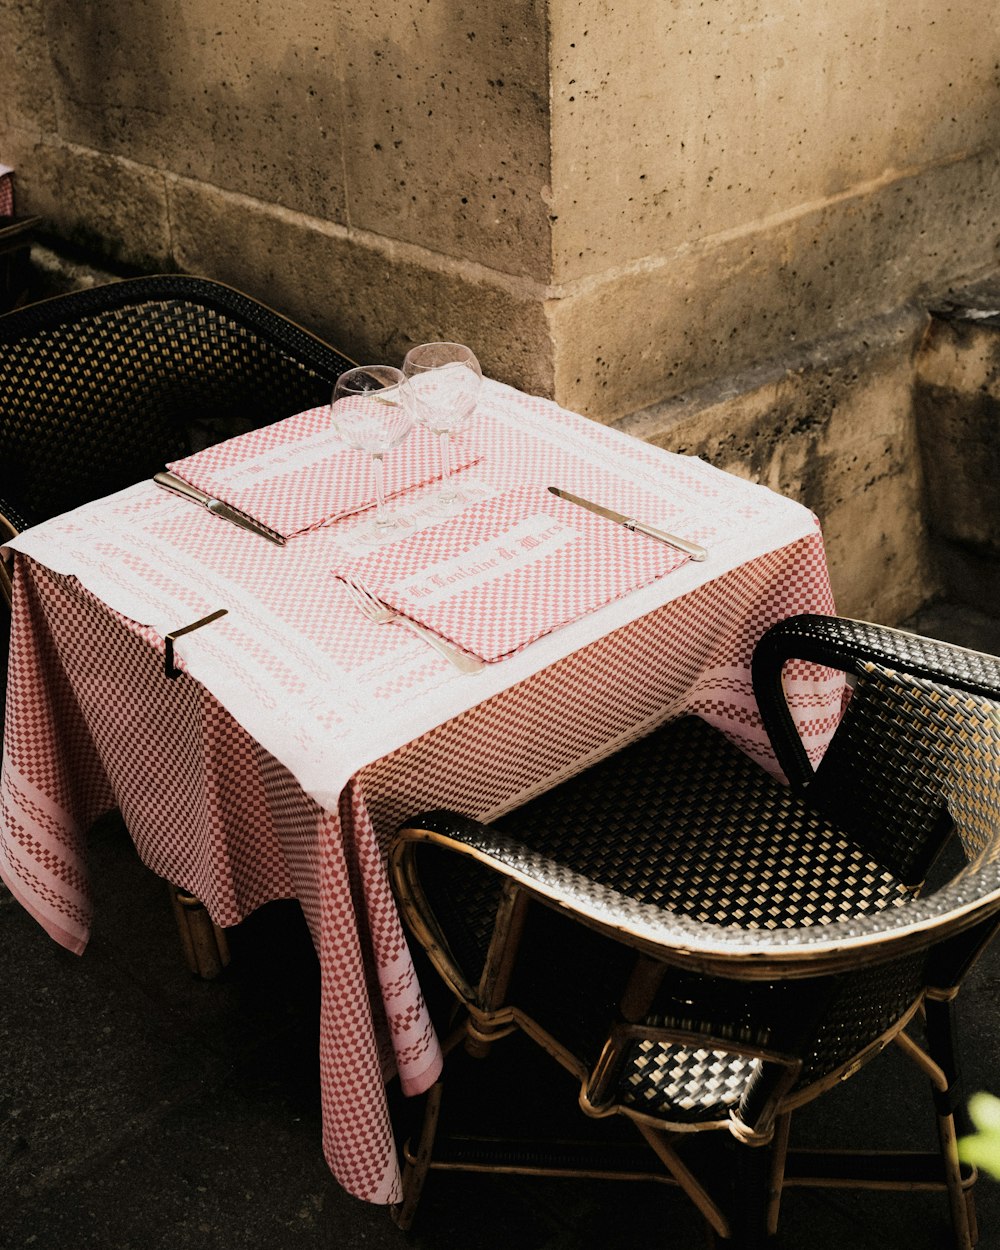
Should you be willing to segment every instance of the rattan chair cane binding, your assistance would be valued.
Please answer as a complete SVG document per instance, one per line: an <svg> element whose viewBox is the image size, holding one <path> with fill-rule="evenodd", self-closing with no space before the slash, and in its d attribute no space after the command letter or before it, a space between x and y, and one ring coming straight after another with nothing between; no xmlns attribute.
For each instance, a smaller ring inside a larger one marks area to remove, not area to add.
<svg viewBox="0 0 1000 1250"><path fill-rule="evenodd" d="M0 316L0 543L31 525L152 476L169 461L244 430L265 425L330 400L335 379L355 362L281 315L235 289L207 279L183 275L153 275L59 295ZM229 959L225 936L186 890L170 887L188 965L200 976L214 976ZM10 568L0 560L0 592L9 608L11 597Z"/></svg>
<svg viewBox="0 0 1000 1250"><path fill-rule="evenodd" d="M631 1119L721 1239L753 1247L776 1229L782 1187L809 1183L942 1188L948 1194L956 1247L975 1244L971 1173L957 1165L955 1115L964 1125L952 1005L963 975L996 930L1000 916L1000 660L866 623L803 615L772 628L756 647L753 671L758 704L790 786L782 786L699 719L676 720L488 826L453 812L424 813L401 830L390 853L394 886L408 924L468 1016L469 1050L492 1059L480 1067L482 1084L490 1082L494 1038L515 1028L577 1079L580 1103L589 1116ZM931 1078L942 1150L933 1156L795 1155L787 1151L789 1114L854 1073L893 1042ZM783 667L804 660L849 672L854 689L833 743L815 774L793 727L780 683ZM428 1126L410 1157L399 1221L408 1226L428 1170L460 1166L444 1134ZM718 1195L719 1169L698 1176L685 1160L692 1141L711 1129L734 1140L732 1175L753 1177L728 1200ZM450 1073L461 1061L454 1049L428 1119L448 1107ZM921 1047L903 1030L920 1024L926 1037Z"/></svg>

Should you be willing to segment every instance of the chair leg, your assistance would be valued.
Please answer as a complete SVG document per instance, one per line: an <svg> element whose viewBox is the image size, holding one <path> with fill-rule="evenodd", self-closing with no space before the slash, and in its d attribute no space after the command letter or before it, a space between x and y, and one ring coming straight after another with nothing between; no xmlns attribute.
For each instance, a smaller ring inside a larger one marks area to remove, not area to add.
<svg viewBox="0 0 1000 1250"><path fill-rule="evenodd" d="M975 1214L973 1184L975 1177L964 1179L957 1151L957 1137L954 1118L951 1114L938 1114L938 1133L954 1233L956 1250L972 1250L978 1238L978 1230Z"/></svg>
<svg viewBox="0 0 1000 1250"><path fill-rule="evenodd" d="M730 1245L733 1232L732 1225L706 1188L668 1143L668 1138L666 1133L636 1119L635 1126L664 1165L670 1174L697 1208L705 1221L709 1231L709 1245L714 1244L711 1236L716 1235L724 1245Z"/></svg>
<svg viewBox="0 0 1000 1250"><path fill-rule="evenodd" d="M428 1091L418 1145L411 1159L407 1158L402 1177L403 1201L392 1209L392 1218L401 1230L408 1231L411 1227L431 1162L443 1092L443 1085L440 1080Z"/></svg>
<svg viewBox="0 0 1000 1250"><path fill-rule="evenodd" d="M927 1042L926 1053L903 1032L894 1039L903 1051L930 1078L936 1111L941 1169L948 1196L956 1250L972 1250L978 1239L973 1190L978 1175L973 1167L964 1171L957 1152L957 1139L972 1130L962 1094L952 996L928 996L924 1001L924 1019Z"/></svg>
<svg viewBox="0 0 1000 1250"><path fill-rule="evenodd" d="M972 1185L968 1184L965 1189L966 1217L970 1233L970 1238L973 1248L978 1244L979 1236L978 1223L975 1204L975 1194Z"/></svg>
<svg viewBox="0 0 1000 1250"><path fill-rule="evenodd" d="M777 1233L791 1125L791 1113L784 1113L776 1118L774 1138L770 1150L771 1156L768 1177L768 1186L766 1220L766 1229L768 1236L773 1236Z"/></svg>
<svg viewBox="0 0 1000 1250"><path fill-rule="evenodd" d="M943 1075L947 1088L934 1090L940 1149L948 1193L956 1250L972 1250L978 1239L973 1187L976 1179L975 1169L967 1169L964 1175L957 1153L957 1138L972 1131L963 1095L959 1063L953 999L929 998L925 999L925 1026L929 1054Z"/></svg>
<svg viewBox="0 0 1000 1250"><path fill-rule="evenodd" d="M741 1250L763 1250L769 1239L768 1217L771 1207L770 1185L773 1161L773 1144L754 1146L738 1143L735 1147L733 1224L735 1245Z"/></svg>
<svg viewBox="0 0 1000 1250"><path fill-rule="evenodd" d="M227 939L222 929L214 923L201 902L188 892L167 882L168 889L186 961L191 972L202 979L210 980L218 976L229 963L231 958Z"/></svg>

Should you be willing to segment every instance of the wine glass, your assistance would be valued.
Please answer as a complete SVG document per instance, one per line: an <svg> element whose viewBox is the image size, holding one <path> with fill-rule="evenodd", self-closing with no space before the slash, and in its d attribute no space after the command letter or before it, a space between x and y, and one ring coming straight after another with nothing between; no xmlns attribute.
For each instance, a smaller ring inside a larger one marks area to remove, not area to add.
<svg viewBox="0 0 1000 1250"><path fill-rule="evenodd" d="M412 428L414 417L409 384L401 370L390 366L371 365L351 369L340 375L335 384L331 414L333 429L348 447L370 453L374 481L376 504L375 523L381 530L398 524L385 510L383 455L400 444Z"/></svg>
<svg viewBox="0 0 1000 1250"><path fill-rule="evenodd" d="M474 353L466 346L450 342L436 342L413 347L406 355L402 370L410 384L415 420L440 437L442 485L438 497L445 503L461 501L464 497L451 480L452 471L451 440L468 422L476 406L482 381L481 367Z"/></svg>

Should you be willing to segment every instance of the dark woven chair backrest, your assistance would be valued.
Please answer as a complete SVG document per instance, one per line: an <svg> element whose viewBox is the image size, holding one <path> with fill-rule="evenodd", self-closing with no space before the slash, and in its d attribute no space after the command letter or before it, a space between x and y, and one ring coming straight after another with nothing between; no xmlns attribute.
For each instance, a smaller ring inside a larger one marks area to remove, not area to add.
<svg viewBox="0 0 1000 1250"><path fill-rule="evenodd" d="M839 1068L891 1030L927 989L954 990L981 948L997 931L1000 903L1000 660L947 648L949 670L930 677L921 669L934 667L921 649L942 645L912 639L913 658L906 656L907 641L899 642L902 662L894 666L861 656L853 667L857 680L836 735L807 789L810 798L886 867L919 892L888 911L847 925L871 936L853 959L831 951L829 975L822 975L823 953L803 948L816 975L792 980L761 983L706 979L672 971L665 980L649 1021L684 1026L683 1003L699 1001L702 1021L723 1037L736 1023L735 1034L798 1055L804 1063L796 1084L805 1087ZM909 919L922 930L919 940L895 941Z"/></svg>
<svg viewBox="0 0 1000 1250"><path fill-rule="evenodd" d="M801 614L780 623L760 638L753 657L753 684L760 712L781 765L795 787L806 790L811 802L843 824L876 858L909 885L918 887L949 833L956 832L968 859L974 859L985 850L991 859L1000 853L997 841L1000 822L1000 658L862 621ZM831 665L852 673L857 684L836 735L814 775L784 696L782 674L788 664L804 661Z"/></svg>
<svg viewBox="0 0 1000 1250"><path fill-rule="evenodd" d="M261 304L225 286L199 278L164 276L124 281L43 301L0 318L0 494L27 523L34 523L151 476L168 461L237 432L263 425L329 400L335 378L353 362Z"/></svg>
<svg viewBox="0 0 1000 1250"><path fill-rule="evenodd" d="M957 832L968 860L987 850L997 854L995 830L1000 827L1000 702L867 662L838 731L809 789L812 800L852 834L877 860L912 887L920 884L950 833Z"/></svg>

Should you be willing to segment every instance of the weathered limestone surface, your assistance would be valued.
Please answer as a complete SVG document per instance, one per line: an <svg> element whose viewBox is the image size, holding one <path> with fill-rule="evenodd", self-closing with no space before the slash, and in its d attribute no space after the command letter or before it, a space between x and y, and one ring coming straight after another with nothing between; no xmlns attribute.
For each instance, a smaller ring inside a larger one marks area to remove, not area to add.
<svg viewBox="0 0 1000 1250"><path fill-rule="evenodd" d="M878 314L891 312L915 297L943 291L972 262L976 269L992 257L1000 231L1000 163L992 158L929 169L903 182L880 186L857 200L820 204L754 235L724 238L680 249L674 258L649 262L606 275L553 305L556 388L565 404L607 418L780 356L799 344L820 342Z"/></svg>
<svg viewBox="0 0 1000 1250"><path fill-rule="evenodd" d="M918 360L915 406L926 478L926 507L941 578L951 595L988 611L1000 612L1000 282L957 294L954 303L934 312Z"/></svg>
<svg viewBox="0 0 1000 1250"><path fill-rule="evenodd" d="M941 589L929 553L923 509L923 481L911 400L915 355L928 321L926 314L913 308L868 322L818 348L797 352L782 369L761 369L730 380L724 387L710 386L684 400L668 401L617 423L628 432L675 451L700 455L719 467L762 484L804 503L820 518L838 610L845 615L891 621L904 619Z"/></svg>
<svg viewBox="0 0 1000 1250"><path fill-rule="evenodd" d="M933 589L918 504L920 482L910 398L917 310L998 268L1000 244L1000 29L979 0L846 0L822 7L783 0L509 0L501 6L430 0L287 1L277 7L258 0L0 0L5 79L0 96L0 159L17 167L20 211L42 215L50 242L118 270L178 269L215 276L274 304L359 359L398 359L412 342L444 336L474 343L488 372L593 416L692 449L803 498L823 517L841 608L892 620Z"/></svg>
<svg viewBox="0 0 1000 1250"><path fill-rule="evenodd" d="M102 259L144 270L182 268L232 280L237 271L247 291L266 300L274 291L274 264L250 249L263 233L280 242L282 308L368 357L443 333L475 342L491 372L552 392L552 356L543 297L550 261L548 208L549 160L546 6L533 0L511 0L501 9L407 0L336 6L301 0L274 6L247 0L174 0L138 5L121 0L0 0L0 42L16 50L0 100L0 158L17 167L20 209L43 215L52 233Z"/></svg>
<svg viewBox="0 0 1000 1250"><path fill-rule="evenodd" d="M709 0L510 0L500 7L439 0L374 0L335 6L312 0L164 0L138 5L122 0L0 0L6 78L0 102L0 156L18 167L23 209L41 213L55 233L122 265L216 269L227 262L192 241L213 216L255 236L263 215L290 236L282 249L289 309L322 332L346 323L317 312L315 294L321 265L330 289L343 291L366 267L383 274L388 242L407 245L390 325L381 303L361 309L342 331L368 355L448 329L481 347L490 372L516 383L545 386L559 400L607 421L762 362L952 283L970 281L995 265L1000 234L1000 30L976 0L845 1L835 6ZM274 274L250 255L240 269L252 294L267 295ZM499 313L530 305L529 325Z"/></svg>
<svg viewBox="0 0 1000 1250"><path fill-rule="evenodd" d="M200 183L172 178L168 184L174 255L182 270L207 273L240 289L262 292L261 297L298 318L357 360L400 361L414 341L406 326L421 325L426 340L468 340L468 325L477 323L476 348L486 367L503 355L526 389L538 393L552 393L548 322L542 309L519 284L496 284L488 271L466 264L460 270L443 263L431 266L421 249L377 235L367 236L365 248L358 248L358 234L287 211L281 213L239 195L203 195ZM306 269L299 262L304 253L310 257Z"/></svg>

